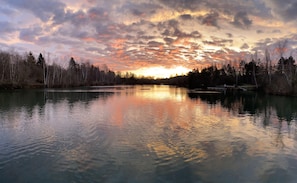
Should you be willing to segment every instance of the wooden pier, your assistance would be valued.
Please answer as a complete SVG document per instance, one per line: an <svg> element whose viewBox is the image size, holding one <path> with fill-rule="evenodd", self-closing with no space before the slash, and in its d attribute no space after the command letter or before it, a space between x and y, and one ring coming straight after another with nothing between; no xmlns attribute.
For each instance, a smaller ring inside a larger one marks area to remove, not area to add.
<svg viewBox="0 0 297 183"><path fill-rule="evenodd" d="M258 88L254 85L245 85L241 86L229 85L220 85L222 86L208 87L205 89L195 89L189 90L189 93L206 93L210 94L215 93L224 93L229 92L244 91L253 91L257 89Z"/></svg>

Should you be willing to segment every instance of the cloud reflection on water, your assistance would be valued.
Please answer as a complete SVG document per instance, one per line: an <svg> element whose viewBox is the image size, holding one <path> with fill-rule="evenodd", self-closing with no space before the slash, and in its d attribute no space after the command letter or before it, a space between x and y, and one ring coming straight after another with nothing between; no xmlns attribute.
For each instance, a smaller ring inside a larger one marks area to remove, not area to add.
<svg viewBox="0 0 297 183"><path fill-rule="evenodd" d="M274 176L287 180L296 178L294 171L296 167L296 129L294 99L268 96L262 97L253 94L234 96L218 95L188 97L186 89L163 86L137 86L113 89L109 87L110 93L89 91L85 92L69 93L52 92L38 98L44 102L27 98L25 104L16 101L13 97L1 98L2 101L9 101L11 105L5 104L0 106L2 120L0 130L0 145L9 144L1 151L9 153L15 143L23 144L22 148L26 150L26 144L42 145L38 153L42 155L50 153L52 157L47 157L48 165L57 170L57 177L63 178L63 173L69 175L80 174L82 180L91 180L95 178L99 180L129 180L155 182L162 180L170 181L173 175L183 176L188 174L187 180L215 181L228 182L270 182ZM35 159L38 154L29 154L30 158ZM17 164L12 157L11 164ZM0 165L8 169L10 165ZM32 140L27 144L26 139ZM37 96L31 94L27 96Z"/></svg>

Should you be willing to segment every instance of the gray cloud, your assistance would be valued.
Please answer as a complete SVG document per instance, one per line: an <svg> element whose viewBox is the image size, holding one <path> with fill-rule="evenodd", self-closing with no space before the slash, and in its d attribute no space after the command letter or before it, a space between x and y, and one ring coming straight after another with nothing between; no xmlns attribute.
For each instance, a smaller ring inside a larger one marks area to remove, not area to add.
<svg viewBox="0 0 297 183"><path fill-rule="evenodd" d="M201 19L201 23L204 25L217 27L219 28L218 22L219 14L216 12L212 12L207 14L204 16L198 18Z"/></svg>
<svg viewBox="0 0 297 183"><path fill-rule="evenodd" d="M138 17L148 17L156 13L157 10L161 8L162 7L156 4L148 3L138 3L127 1L129 2L125 2L125 3L121 8L117 9L124 14L130 13L135 16Z"/></svg>
<svg viewBox="0 0 297 183"><path fill-rule="evenodd" d="M244 49L249 49L249 45L246 43L245 43L239 48Z"/></svg>
<svg viewBox="0 0 297 183"><path fill-rule="evenodd" d="M155 41L150 41L149 43L148 41L148 46L151 47L158 47L164 45L163 43Z"/></svg>
<svg viewBox="0 0 297 183"><path fill-rule="evenodd" d="M42 35L42 28L38 26L34 27L27 28L20 30L19 37L22 40L29 42L34 42L36 41L38 36Z"/></svg>
<svg viewBox="0 0 297 183"><path fill-rule="evenodd" d="M264 0L266 4L270 9L271 7L272 14L279 18L280 18L287 21L292 21L296 20L297 16L297 10L296 12L297 6L297 1L295 0L281 0L283 1L277 0Z"/></svg>
<svg viewBox="0 0 297 183"><path fill-rule="evenodd" d="M252 21L253 20L249 19L247 12L241 11L239 12L237 12L234 17L233 21L230 23L232 24L236 27L244 29L246 29L250 27L252 23Z"/></svg>
<svg viewBox="0 0 297 183"><path fill-rule="evenodd" d="M226 33L226 35L230 38L234 37L232 36L234 35L230 33Z"/></svg>
<svg viewBox="0 0 297 183"><path fill-rule="evenodd" d="M180 15L180 18L183 20L191 20L192 18L193 17L189 14L182 14L184 15Z"/></svg>
<svg viewBox="0 0 297 183"><path fill-rule="evenodd" d="M203 0L157 0L160 2L164 5L171 8L175 9L176 11L191 10L196 10L200 9L204 7L207 1Z"/></svg>
<svg viewBox="0 0 297 183"><path fill-rule="evenodd" d="M294 47L296 47L297 45L297 34L292 34L292 35L288 37L276 38L268 38L261 40L258 41L256 45L257 46L252 49L254 51L259 51L263 53L266 49L270 52L270 54L272 61L278 61L279 57L280 59L280 54L277 50L277 48L281 45L282 47L285 43L285 47L286 49L283 54L284 57L288 57L292 55L295 57L297 56Z"/></svg>
<svg viewBox="0 0 297 183"><path fill-rule="evenodd" d="M50 20L54 15L61 15L64 13L64 9L66 6L65 4L55 0L46 0L48 1L40 0L25 0L27 1L21 0L3 0L3 1L12 6L20 9L24 9L29 11L37 17L41 19L41 20L45 22Z"/></svg>
<svg viewBox="0 0 297 183"><path fill-rule="evenodd" d="M96 47L88 47L84 49L86 50L85 51L92 53L103 55L105 53L106 54L104 49Z"/></svg>
<svg viewBox="0 0 297 183"><path fill-rule="evenodd" d="M16 14L16 11L15 10L3 7L0 7L0 13L2 13L4 15L8 16L12 16Z"/></svg>
<svg viewBox="0 0 297 183"><path fill-rule="evenodd" d="M170 21L160 22L157 26L158 30L162 36L167 37L185 38L200 38L203 36L197 31L187 32L183 30L182 31L182 26L179 26L179 22L176 20L168 20Z"/></svg>
<svg viewBox="0 0 297 183"><path fill-rule="evenodd" d="M92 24L98 25L96 24L103 24L112 23L112 21L110 19L109 14L107 10L100 7L93 7L95 8L91 8L85 12L81 10L76 11L76 12L68 10L69 11L64 12L60 12L60 14L55 14L53 17L54 24L64 24L62 23L68 22L76 26L82 26Z"/></svg>
<svg viewBox="0 0 297 183"><path fill-rule="evenodd" d="M9 33L16 33L14 32L18 31L16 27L11 23L6 21L0 21L0 42L3 41L8 40L10 39L12 34Z"/></svg>
<svg viewBox="0 0 297 183"><path fill-rule="evenodd" d="M87 24L89 21L87 16L84 12L80 11L76 12L68 11L66 12L61 12L61 14L56 14L53 18L54 24L62 24L66 22L70 22L74 25L79 26Z"/></svg>
<svg viewBox="0 0 297 183"><path fill-rule="evenodd" d="M197 38L202 38L202 34L197 31L193 31L190 35L190 37Z"/></svg>
<svg viewBox="0 0 297 183"><path fill-rule="evenodd" d="M183 33L180 29L176 28L175 28L173 33L172 36L181 38L184 37L190 37L190 34L188 34L184 32Z"/></svg>
<svg viewBox="0 0 297 183"><path fill-rule="evenodd" d="M265 38L267 39L262 39L257 42L255 47L252 49L253 51L264 50L268 47L269 47L269 45L273 44L276 40L269 38Z"/></svg>
<svg viewBox="0 0 297 183"><path fill-rule="evenodd" d="M49 44L54 43L54 44L71 45L72 47L76 47L80 45L81 47L81 41L77 40L73 40L73 39L67 37L57 36L41 36L39 37L34 39L33 41L34 41L39 44Z"/></svg>
<svg viewBox="0 0 297 183"><path fill-rule="evenodd" d="M213 36L211 36L212 40L213 41L203 41L204 44L212 45L215 46L224 47L228 45L228 46L231 45L232 45L233 41L232 39L224 39Z"/></svg>
<svg viewBox="0 0 297 183"><path fill-rule="evenodd" d="M107 10L103 8L99 7L92 7L94 8L90 8L88 11L88 16L89 16L91 20L96 21L109 20L109 15Z"/></svg>
<svg viewBox="0 0 297 183"><path fill-rule="evenodd" d="M275 23L272 18L268 18L271 10L274 15L286 20L292 20L296 14L286 5L295 7L295 0L284 0L281 4L275 0L246 0L242 1L234 0L210 0L167 0L137 1L115 0L104 1L100 0L89 0L79 1L69 0L65 1L59 0L3 0L5 6L0 7L0 15L5 15L0 24L0 33L10 39L15 39L15 35L21 40L35 43L36 49L47 49L48 44L51 51L54 47L62 48L56 52L68 53L69 51L98 60L98 56L107 63L115 65L129 63L132 69L135 62L142 62L143 65L150 66L151 63L169 65L178 60L181 64L185 59L190 63L197 58L197 48L202 57L212 60L214 58L221 60L230 59L229 55L236 55L236 51L223 49L241 41L247 31L242 29L254 28L249 31L259 34L263 32L270 34L261 34L263 41L252 40L250 45L242 42L240 48L244 50L250 50L257 42L256 49L264 48L277 40L264 38L274 32L277 37L284 36L278 33L285 33L289 31L276 26L275 30L264 27L267 22ZM42 29L35 25L38 18L44 22ZM27 19L19 25L17 21L22 20L23 16L32 18L32 21ZM203 47L203 43L219 47L214 49ZM259 20L265 21L260 27L256 27ZM210 33L206 26L215 27ZM221 37L214 37L206 38L212 35L221 35ZM253 22L250 17L256 17ZM81 9L76 5L82 4ZM233 26L241 29L234 30ZM282 8L276 8L282 4ZM233 20L228 19L234 16ZM215 51L219 48L222 51ZM4 44L6 39L2 39ZM20 31L18 35L14 34ZM73 6L78 9L74 10Z"/></svg>
<svg viewBox="0 0 297 183"><path fill-rule="evenodd" d="M176 31L178 32L180 31L177 31L179 24L179 22L175 20L171 20L167 21L158 23L157 28L158 26L158 29L164 37L165 36L177 36L175 35Z"/></svg>
<svg viewBox="0 0 297 183"><path fill-rule="evenodd" d="M277 29L275 29L271 32L274 33L281 33L281 30Z"/></svg>
<svg viewBox="0 0 297 183"><path fill-rule="evenodd" d="M9 22L5 21L0 21L0 33L10 33L16 31L16 28L13 26L14 25Z"/></svg>
<svg viewBox="0 0 297 183"><path fill-rule="evenodd" d="M141 10L136 9L132 9L131 11L133 15L138 16L143 16L144 14L144 12L139 11Z"/></svg>
<svg viewBox="0 0 297 183"><path fill-rule="evenodd" d="M164 41L165 41L167 45L171 45L174 41L174 39L166 37L165 39L164 37Z"/></svg>

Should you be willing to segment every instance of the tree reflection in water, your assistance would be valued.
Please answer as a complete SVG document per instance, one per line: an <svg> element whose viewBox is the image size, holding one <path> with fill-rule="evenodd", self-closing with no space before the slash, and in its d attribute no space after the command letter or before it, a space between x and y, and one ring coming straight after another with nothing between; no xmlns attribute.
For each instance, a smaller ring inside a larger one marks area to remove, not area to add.
<svg viewBox="0 0 297 183"><path fill-rule="evenodd" d="M202 101L212 105L219 105L227 109L237 115L250 115L254 117L255 121L257 116L261 121L264 128L271 128L277 130L275 140L275 145L281 148L286 147L283 141L283 137L286 133L290 136L292 135L291 124L296 122L297 110L297 98L295 97L275 96L271 95L267 95L251 92L245 93L238 93L236 94L232 93L226 94L221 93L209 94L205 93L201 94L193 93L188 93L189 98L195 100L199 99ZM294 135L296 139L297 137L296 132Z"/></svg>
<svg viewBox="0 0 297 183"><path fill-rule="evenodd" d="M296 119L297 109L297 98L293 97L274 96L270 95L264 95L256 93L227 94L220 93L214 94L201 94L189 93L188 95L191 99L195 100L196 99L200 99L205 102L209 104L219 104L223 107L235 112L239 114L244 113L242 114L247 114L256 115L261 113L265 114L265 119L262 124L265 126L269 125L271 121L268 120L273 110L275 111L277 116L280 121L285 121L289 124Z"/></svg>
<svg viewBox="0 0 297 183"><path fill-rule="evenodd" d="M279 182L287 182L297 180L296 171L297 160L296 153L296 99L283 97L267 96L254 93L230 94L188 94L186 89L159 85L157 86L132 86L100 87L68 90L62 89L51 90L3 92L0 96L0 170L0 182L16 182L20 180L27 182L138 182Z"/></svg>

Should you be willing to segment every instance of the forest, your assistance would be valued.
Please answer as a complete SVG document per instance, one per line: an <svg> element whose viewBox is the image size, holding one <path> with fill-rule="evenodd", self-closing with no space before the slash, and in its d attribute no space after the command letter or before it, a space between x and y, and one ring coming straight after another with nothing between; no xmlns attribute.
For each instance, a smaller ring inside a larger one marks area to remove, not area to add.
<svg viewBox="0 0 297 183"><path fill-rule="evenodd" d="M272 94L285 95L297 95L297 75L295 61L292 55L288 58L281 56L277 64L272 65L267 51L264 62L253 58L249 62L242 60L235 66L230 64L224 65L220 68L215 65L200 69L194 69L186 75L173 77L164 79L140 78L131 73L122 74L109 70L107 66L100 67L87 63L77 63L73 57L70 58L66 68L54 63L49 65L41 53L36 59L31 51L24 55L2 51L0 53L0 89L33 88L60 88L86 86L99 85L132 84L165 84L186 87L193 89L198 88L205 89L211 86L232 85L236 86L251 85L261 91Z"/></svg>
<svg viewBox="0 0 297 183"><path fill-rule="evenodd" d="M95 85L108 85L115 84L117 78L115 73L111 71L105 66L104 69L99 69L99 67L86 63L78 64L72 56L70 59L67 68L63 68L63 67L55 63L51 64L46 64L46 61L43 55L40 53L37 60L31 52L23 56L22 56L17 53L1 52L0 54L0 88L47 88L70 87L80 86Z"/></svg>
<svg viewBox="0 0 297 183"><path fill-rule="evenodd" d="M276 65L271 65L271 63L267 58L267 61L263 63L258 59L256 62L253 58L251 61L247 62L243 60L240 62L239 66L236 67L229 64L222 66L224 67L219 68L215 66L211 66L204 68L200 71L197 68L187 74L187 76L182 77L178 77L169 79L170 83L174 83L181 86L183 82L187 85L183 85L192 89L195 88L205 88L213 86L232 85L235 87L240 86L251 86L257 90L270 94L283 95L297 95L297 75L295 61L293 57L289 56L288 58L284 57L280 58Z"/></svg>
<svg viewBox="0 0 297 183"><path fill-rule="evenodd" d="M264 91L267 93L278 94L293 94L296 89L297 80L295 60L292 56L287 58L281 57L276 65L272 66L268 64L264 64L258 60L259 61L252 60L249 62L241 61L238 67L231 66L230 64L226 65L221 68L217 68L216 66L212 66L205 68L200 71L194 70L187 75L188 79L188 87L193 88L201 88L210 86L227 85L233 85L237 86L248 85L253 85L254 87Z"/></svg>

